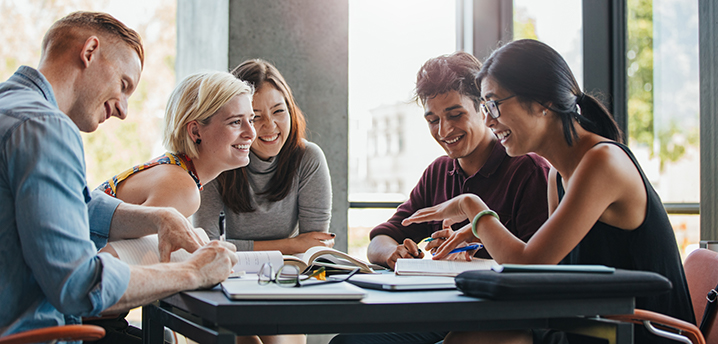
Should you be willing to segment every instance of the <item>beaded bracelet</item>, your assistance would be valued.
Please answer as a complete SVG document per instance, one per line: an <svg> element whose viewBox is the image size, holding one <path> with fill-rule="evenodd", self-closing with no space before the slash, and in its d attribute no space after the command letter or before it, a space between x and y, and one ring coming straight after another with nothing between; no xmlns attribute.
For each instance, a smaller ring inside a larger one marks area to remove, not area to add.
<svg viewBox="0 0 718 344"><path fill-rule="evenodd" d="M479 238L479 237L476 230L477 230L477 223L480 218L486 215L491 215L493 216L500 221L500 219L498 215L495 211L491 210L484 210L480 212L474 217L474 218L471 223L471 227L473 235L477 238Z"/></svg>

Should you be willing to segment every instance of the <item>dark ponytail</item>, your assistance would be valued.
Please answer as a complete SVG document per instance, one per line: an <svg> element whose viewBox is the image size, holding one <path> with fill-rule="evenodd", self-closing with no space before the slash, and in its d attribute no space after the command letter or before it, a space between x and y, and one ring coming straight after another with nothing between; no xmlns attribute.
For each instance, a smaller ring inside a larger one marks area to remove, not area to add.
<svg viewBox="0 0 718 344"><path fill-rule="evenodd" d="M477 77L477 86L485 77L490 77L503 88L512 93L524 104L529 104L534 101L546 107L558 115L562 121L564 137L570 146L578 137L575 127L575 121L586 130L615 141L622 142L622 134L611 114L595 97L583 93L564 59L553 49L540 41L524 39L511 42L493 52L485 62Z"/></svg>
<svg viewBox="0 0 718 344"><path fill-rule="evenodd" d="M623 135L613 117L602 103L593 96L582 93L583 99L579 96L577 104L578 104L581 110L581 114L576 117L579 124L586 130L599 135L623 144Z"/></svg>

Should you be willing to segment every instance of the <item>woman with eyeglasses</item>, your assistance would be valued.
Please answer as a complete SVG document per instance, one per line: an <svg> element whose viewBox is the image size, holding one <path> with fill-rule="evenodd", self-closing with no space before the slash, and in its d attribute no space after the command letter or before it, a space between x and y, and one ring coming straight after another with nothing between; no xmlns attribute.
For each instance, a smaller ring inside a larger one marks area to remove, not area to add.
<svg viewBox="0 0 718 344"><path fill-rule="evenodd" d="M420 210L405 220L404 224L441 220L448 224L471 219L473 226L454 232L439 249L434 259L441 259L460 244L480 241L498 263L539 264L600 264L623 269L653 271L670 279L674 287L669 294L636 298L636 308L647 309L695 323L693 312L674 232L658 195L653 188L630 150L621 143L621 133L611 115L597 99L582 92L564 59L546 44L533 40L518 40L510 43L495 51L484 64L477 78L487 123L512 157L533 152L546 158L553 166L549 179L549 218L526 244L512 235L478 196L471 194L460 195L440 205ZM550 330L525 331L455 332L446 337L445 343L569 343L578 341L562 332ZM660 343L665 340L651 334L642 327L635 327L635 343ZM450 234L437 232L437 236Z"/></svg>

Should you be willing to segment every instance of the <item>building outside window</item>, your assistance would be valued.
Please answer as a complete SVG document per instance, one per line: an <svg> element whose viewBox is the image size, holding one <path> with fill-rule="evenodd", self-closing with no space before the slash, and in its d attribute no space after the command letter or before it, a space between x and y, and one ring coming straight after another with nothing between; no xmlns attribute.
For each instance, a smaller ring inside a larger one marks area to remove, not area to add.
<svg viewBox="0 0 718 344"><path fill-rule="evenodd" d="M412 100L416 74L423 63L430 58L454 52L456 48L456 2L441 0L349 0L349 202L401 202L407 199L409 194L430 162L445 153L431 136L423 116L423 108ZM354 209L349 210L348 219L349 253L360 258L365 258L369 232L374 226L387 220L394 212L395 208L375 209Z"/></svg>

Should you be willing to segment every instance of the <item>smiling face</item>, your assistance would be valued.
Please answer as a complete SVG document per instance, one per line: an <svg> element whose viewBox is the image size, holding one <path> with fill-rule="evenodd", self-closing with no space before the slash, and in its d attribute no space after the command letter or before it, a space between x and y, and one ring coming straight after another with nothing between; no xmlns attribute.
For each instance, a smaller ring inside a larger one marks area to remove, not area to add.
<svg viewBox="0 0 718 344"><path fill-rule="evenodd" d="M425 103L425 118L429 126L431 134L446 152L449 157L459 160L463 167L465 162L472 163L472 158L477 158L483 155L482 153L489 148L494 139L491 133L483 122L483 116L474 106L474 102L467 96L463 95L455 90L427 99Z"/></svg>
<svg viewBox="0 0 718 344"><path fill-rule="evenodd" d="M528 106L520 102L518 97L514 97L499 104L500 117L495 119L490 116L486 116L486 124L494 133L506 149L508 156L516 156L525 154L531 152L536 152L541 142L540 133L544 132L547 123L546 116L543 115L544 108L537 103L533 102ZM501 87L492 77L485 77L481 83L481 92L482 100L486 101L503 99L512 95L512 93Z"/></svg>
<svg viewBox="0 0 718 344"><path fill-rule="evenodd" d="M250 98L246 93L235 96L218 110L210 119L209 123L205 125L197 124L194 120L190 126L197 125L197 137L201 138L201 142L198 146L200 161L217 163L222 171L229 170L245 166L249 163L249 153L250 147L257 134L252 123L253 115Z"/></svg>
<svg viewBox="0 0 718 344"><path fill-rule="evenodd" d="M93 132L103 122L113 116L123 119L127 117L128 107L128 99L136 88L139 81L142 68L140 58L133 49L122 43L112 44L106 39L100 49L103 49L87 67L78 80L77 87L77 97L67 110L67 114L82 132Z"/></svg>
<svg viewBox="0 0 718 344"><path fill-rule="evenodd" d="M257 133L257 138L252 146L252 150L257 156L263 160L267 160L278 155L290 134L291 126L291 117L283 94L269 83L266 83L255 92L253 99L253 107L255 115L254 127Z"/></svg>

